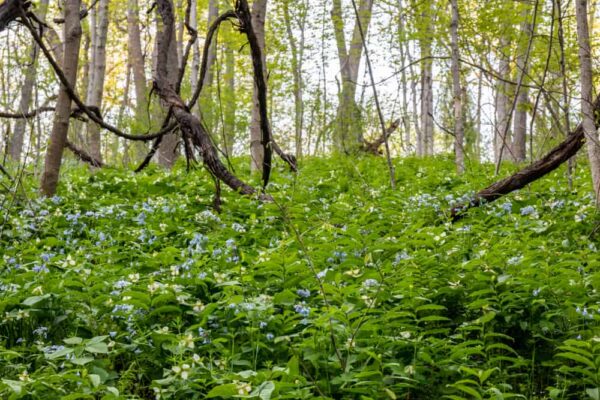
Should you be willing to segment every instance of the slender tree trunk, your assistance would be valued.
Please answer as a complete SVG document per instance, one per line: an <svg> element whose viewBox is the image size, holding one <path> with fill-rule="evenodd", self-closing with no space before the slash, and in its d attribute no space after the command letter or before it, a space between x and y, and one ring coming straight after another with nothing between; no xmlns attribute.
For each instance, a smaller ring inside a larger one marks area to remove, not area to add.
<svg viewBox="0 0 600 400"><path fill-rule="evenodd" d="M338 150L347 151L360 145L363 141L362 122L360 110L355 98L359 69L363 51L363 45L359 25L355 22L349 49L346 44L341 0L332 0L333 7L331 14L337 46L342 81L341 85L340 102L338 106L336 132L334 136L335 146ZM372 14L373 0L361 0L359 6L359 15L366 39Z"/></svg>
<svg viewBox="0 0 600 400"><path fill-rule="evenodd" d="M509 152L506 147L510 142L510 129L509 125L510 115L510 99L508 95L509 89L507 82L499 80L496 87L496 96L495 100L496 118L494 139L495 159L497 164L508 158ZM510 66L508 58L504 54L500 54L499 66L498 71L502 79L508 79L510 71ZM501 37L501 50L505 49L509 46L509 42L507 38Z"/></svg>
<svg viewBox="0 0 600 400"><path fill-rule="evenodd" d="M458 4L458 0L451 0L452 14L451 30L452 52L452 64L454 116L455 154L457 171L460 175L465 171L464 149L464 125L463 116L462 93L460 67L460 58L458 38L459 13Z"/></svg>
<svg viewBox="0 0 600 400"><path fill-rule="evenodd" d="M203 83L203 89L200 100L198 103L201 111L202 119L209 131L213 131L219 126L219 114L217 102L215 100L217 94L213 84L215 79L214 66L217 60L217 42L215 39L208 49L207 56L207 68ZM207 26L210 27L219 14L218 0L210 0L208 4L208 19Z"/></svg>
<svg viewBox="0 0 600 400"><path fill-rule="evenodd" d="M408 96L409 91L407 75L406 71L407 67L407 53L409 52L406 31L404 10L402 1L398 2L399 13L398 20L400 57L401 78L402 110L402 124L404 131L404 143L407 154L412 153L411 134L411 129Z"/></svg>
<svg viewBox="0 0 600 400"><path fill-rule="evenodd" d="M225 82L224 99L224 130L227 142L225 147L227 156L231 156L233 153L233 145L235 140L236 124L236 109L235 86L235 55L234 48L232 43L226 43L225 52L225 74L224 78Z"/></svg>
<svg viewBox="0 0 600 400"><path fill-rule="evenodd" d="M192 94L197 89L200 69L200 51L199 42L200 41L196 40L192 48L192 61L190 71L190 78L191 88ZM198 30L198 6L197 1L192 1L190 7L190 25L194 30ZM199 106L194 109L196 110L190 110L197 116L199 116Z"/></svg>
<svg viewBox="0 0 600 400"><path fill-rule="evenodd" d="M46 154L44 171L41 182L41 192L47 196L51 196L55 194L58 181L63 152L68 134L69 122L71 111L71 100L65 87L61 85L57 101L54 121ZM65 75L71 87L75 87L77 75L79 53L80 47L81 29L79 13L80 7L80 0L66 0L64 4L64 55L62 66Z"/></svg>
<svg viewBox="0 0 600 400"><path fill-rule="evenodd" d="M578 40L581 81L583 128L585 134L589 160L592 174L593 186L597 201L600 197L600 148L595 121L593 101L592 70L591 51L587 11L588 5L587 0L576 0L577 34Z"/></svg>
<svg viewBox="0 0 600 400"><path fill-rule="evenodd" d="M94 21L90 28L92 31L92 54L90 68L90 78L88 83L87 100L87 104L96 107L100 109L102 105L102 99L104 90L104 86L106 66L106 47L108 27L109 22L108 13L109 0L100 0L93 13L95 17L91 20ZM89 147L89 152L92 157L97 160L102 161L100 127L96 124L87 124L87 132Z"/></svg>
<svg viewBox="0 0 600 400"><path fill-rule="evenodd" d="M514 120L514 129L512 147L512 155L516 162L524 162L526 158L527 117L529 99L527 87L521 86L517 95ZM527 43L533 34L533 24L527 20L529 12L527 10L522 13L524 19L521 25L521 31L527 39L522 46L520 46L519 53L516 61L518 78L517 82L524 82L524 77L528 74L527 61L529 56L527 53L529 47Z"/></svg>
<svg viewBox="0 0 600 400"><path fill-rule="evenodd" d="M148 106L147 89L147 85L145 69L145 56L142 49L139 15L139 9L138 0L128 0L127 5L128 60L131 65L135 98L135 126L139 126L145 128L149 125L147 108ZM126 160L134 162L143 159L147 151L147 145L143 142L136 142L131 144L132 160Z"/></svg>
<svg viewBox="0 0 600 400"><path fill-rule="evenodd" d="M251 171L262 171L263 167L264 153L263 145L261 143L261 123L257 88L255 83L253 94L253 103L250 139L251 167ZM255 0L252 7L252 24L256 35L263 59L264 76L267 77L266 64L265 37L265 22L267 7L267 0Z"/></svg>
<svg viewBox="0 0 600 400"><path fill-rule="evenodd" d="M179 137L174 133L169 133L164 136L158 150L158 163L166 168L172 168L178 157L178 151ZM168 48L167 69L167 75L168 83L174 88L177 82L179 65L178 62L178 57L176 35L173 34ZM164 28L161 25L159 32ZM168 1L172 4L171 0Z"/></svg>
<svg viewBox="0 0 600 400"><path fill-rule="evenodd" d="M27 68L25 74L25 79L21 91L21 97L18 110L21 113L26 114L29 110L33 95L33 89L37 75L37 62L39 53L39 49L36 43L32 41L30 56L30 63ZM19 162L21 157L27 123L27 119L18 119L15 123L13 134L9 146L9 154L12 160ZM45 21L45 17L47 12L49 0L42 0L38 17L40 20Z"/></svg>
<svg viewBox="0 0 600 400"><path fill-rule="evenodd" d="M136 99L136 120L145 120L145 112L147 105L147 89L144 62L144 55L142 51L141 37L139 25L139 9L137 0L128 0L127 17L127 21L128 27L127 31L128 35L128 58L132 68Z"/></svg>
<svg viewBox="0 0 600 400"><path fill-rule="evenodd" d="M302 136L304 120L304 113L303 90L304 85L302 72L303 64L303 57L305 37L305 17L299 16L301 21L298 27L300 32L300 42L297 43L292 27L292 20L290 15L288 2L284 0L283 5L284 21L292 55L291 61L292 65L294 101L295 109L295 119L294 117L296 152L296 158L300 159L303 153L302 144ZM305 11L300 10L296 12L301 13ZM298 9L301 7L294 7Z"/></svg>
<svg viewBox="0 0 600 400"><path fill-rule="evenodd" d="M424 7L421 13L421 23L424 27L419 40L420 54L423 60L421 63L421 91L420 134L417 148L417 152L419 156L432 155L434 152L433 89L433 62L432 58L433 35L433 11L434 3L425 2L420 7Z"/></svg>

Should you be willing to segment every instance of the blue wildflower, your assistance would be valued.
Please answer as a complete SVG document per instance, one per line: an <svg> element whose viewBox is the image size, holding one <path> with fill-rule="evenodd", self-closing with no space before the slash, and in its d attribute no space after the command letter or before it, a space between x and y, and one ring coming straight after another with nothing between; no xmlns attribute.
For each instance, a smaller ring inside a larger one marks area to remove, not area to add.
<svg viewBox="0 0 600 400"><path fill-rule="evenodd" d="M536 213L536 210L534 206L527 206L522 208L521 207L520 214L523 216L527 216L532 215Z"/></svg>
<svg viewBox="0 0 600 400"><path fill-rule="evenodd" d="M301 297L304 298L308 298L310 295L311 294L309 290L305 289L298 289L296 293Z"/></svg>
<svg viewBox="0 0 600 400"><path fill-rule="evenodd" d="M310 307L306 306L307 305L303 302L304 303L297 304L293 307L296 312L304 317L308 317L310 313Z"/></svg>

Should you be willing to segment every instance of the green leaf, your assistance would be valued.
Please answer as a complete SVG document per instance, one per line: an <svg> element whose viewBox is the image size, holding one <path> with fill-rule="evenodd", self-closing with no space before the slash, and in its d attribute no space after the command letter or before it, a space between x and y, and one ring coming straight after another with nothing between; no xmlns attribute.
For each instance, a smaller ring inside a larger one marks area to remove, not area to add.
<svg viewBox="0 0 600 400"><path fill-rule="evenodd" d="M17 381L6 379L2 379L3 383L10 387L10 389L18 395L22 393L22 387L23 383L21 381Z"/></svg>
<svg viewBox="0 0 600 400"><path fill-rule="evenodd" d="M56 359L60 357L62 357L73 352L74 350L71 348L65 347L65 348L49 354L46 354L45 357L50 360Z"/></svg>
<svg viewBox="0 0 600 400"><path fill-rule="evenodd" d="M63 339L63 343L64 342L67 344L73 345L77 345L82 343L83 339L79 337L73 337L69 338Z"/></svg>
<svg viewBox="0 0 600 400"><path fill-rule="evenodd" d="M230 383L232 384L225 384L214 387L206 396L206 398L212 398L219 397L230 398L233 396L239 395L238 394L237 384Z"/></svg>
<svg viewBox="0 0 600 400"><path fill-rule="evenodd" d="M454 384L452 386L461 391L470 395L479 400L482 400L482 398L478 391L471 387L465 385L459 384Z"/></svg>
<svg viewBox="0 0 600 400"><path fill-rule="evenodd" d="M85 350L92 353L96 353L103 354L108 353L108 347L106 343L101 342L99 343L92 343L88 345L85 346Z"/></svg>
<svg viewBox="0 0 600 400"><path fill-rule="evenodd" d="M30 306L34 305L38 303L51 297L51 293L49 293L39 296L33 296L26 299L22 302L23 305Z"/></svg>
<svg viewBox="0 0 600 400"><path fill-rule="evenodd" d="M76 365L84 365L95 360L94 359L93 357L80 357L78 358L74 358L70 360L70 362Z"/></svg>
<svg viewBox="0 0 600 400"><path fill-rule="evenodd" d="M251 392L251 396L259 396L261 400L270 400L273 393L275 389L275 384L271 381L266 381L260 384L260 386L256 388Z"/></svg>
<svg viewBox="0 0 600 400"><path fill-rule="evenodd" d="M559 353L555 356L560 357L569 359L585 365L593 369L596 369L596 367L592 361L582 355L570 352L562 352L564 353Z"/></svg>
<svg viewBox="0 0 600 400"><path fill-rule="evenodd" d="M599 388L588 388L590 389L586 389L586 393L590 396L591 399L596 400L600 400L600 392Z"/></svg>
<svg viewBox="0 0 600 400"><path fill-rule="evenodd" d="M88 376L93 386L94 387L98 387L101 383L101 379L99 375L93 374L89 374Z"/></svg>

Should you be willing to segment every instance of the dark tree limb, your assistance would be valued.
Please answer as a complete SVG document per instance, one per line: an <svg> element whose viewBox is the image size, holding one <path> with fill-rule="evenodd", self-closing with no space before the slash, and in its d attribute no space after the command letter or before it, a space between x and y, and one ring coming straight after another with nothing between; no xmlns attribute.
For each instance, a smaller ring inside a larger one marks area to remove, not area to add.
<svg viewBox="0 0 600 400"><path fill-rule="evenodd" d="M96 168L101 168L106 165L101 161L96 159L82 149L79 148L69 141L67 140L64 146L69 149L76 157L82 161L87 163Z"/></svg>
<svg viewBox="0 0 600 400"><path fill-rule="evenodd" d="M272 148L272 133L268 117L267 104L267 81L264 73L265 67L263 64L262 52L255 32L252 25L252 17L247 0L236 0L236 11L237 17L240 23L240 32L244 33L248 39L250 45L254 74L254 80L257 90L257 98L259 106L261 133L261 143L264 148L262 177L263 181L263 188L267 186L270 179L273 146Z"/></svg>
<svg viewBox="0 0 600 400"><path fill-rule="evenodd" d="M170 107L183 135L189 137L196 148L200 151L204 164L211 174L222 181L235 191L245 195L250 195L256 193L255 189L245 183L229 172L226 167L222 164L206 130L198 118L191 114L188 108L172 86L168 84L167 73L168 48L174 33L174 17L172 3L168 0L156 0L156 6L163 23L163 29L157 36L157 58L156 75L154 79L154 89L162 100ZM268 196L262 196L263 199L268 199Z"/></svg>
<svg viewBox="0 0 600 400"><path fill-rule="evenodd" d="M185 16L184 24L190 36L190 38L187 43L182 59L180 68L178 72L178 77L176 87L175 89L178 94L180 94L181 87L185 73L190 52L193 45L197 39L197 32L190 24L191 1L196 1L194 0L188 0L186 9Z"/></svg>
<svg viewBox="0 0 600 400"><path fill-rule="evenodd" d="M129 140L138 141L150 141L171 131L177 125L170 124L156 133L145 135L132 135L124 132L104 121L97 110L93 110L86 106L73 89L66 78L61 68L58 64L45 44L26 13L25 10L21 10L21 14L24 25L28 28L34 39L51 65L61 84L65 87L66 91L71 99L79 108L83 113L87 115L90 119L101 127L113 133L118 136Z"/></svg>
<svg viewBox="0 0 600 400"><path fill-rule="evenodd" d="M151 149L150 150L143 161L142 162L134 171L135 173L139 173L140 172L148 166L151 160L157 152L160 145L164 136L159 136L161 137L156 138L152 145Z"/></svg>
<svg viewBox="0 0 600 400"><path fill-rule="evenodd" d="M209 28L207 34L204 44L200 70L198 82L195 90L190 100L187 104L188 109L192 109L198 100L202 92L206 74L208 71L208 57L209 49L216 33L223 22L237 17L236 16L235 11L230 10L218 16L213 22Z"/></svg>
<svg viewBox="0 0 600 400"><path fill-rule="evenodd" d="M268 183L271 170L272 150L289 165L292 171L297 172L297 164L295 156L284 153L275 141L273 137L272 131L268 116L267 93L267 78L264 73L265 69L263 64L262 51L259 45L258 40L252 25L252 19L247 0L236 0L236 14L240 24L239 28L241 32L246 34L250 47L253 65L254 77L254 81L257 88L261 129L261 142L264 149L263 172L263 184L265 188Z"/></svg>
<svg viewBox="0 0 600 400"><path fill-rule="evenodd" d="M24 113L22 113L0 112L0 118L17 119L29 119L33 118L42 113L55 111L55 107L40 107L40 108Z"/></svg>
<svg viewBox="0 0 600 400"><path fill-rule="evenodd" d="M553 171L576 154L583 146L586 139L582 123L580 123L574 131L570 133L565 140L554 148L542 158L509 177L496 182L477 193L469 203L464 204L454 207L451 211L451 218L455 221L462 218L468 209L492 202L516 190L520 189ZM596 121L596 127L600 126L600 96L598 96L593 104Z"/></svg>
<svg viewBox="0 0 600 400"><path fill-rule="evenodd" d="M385 140L389 138L397 129L401 122L400 118L394 121L388 127L385 132L385 137L382 135L372 142L364 141L362 149L366 152L375 155L382 155L381 150L380 152L380 147L385 144Z"/></svg>
<svg viewBox="0 0 600 400"><path fill-rule="evenodd" d="M4 175L12 182L14 182L14 179L2 164L0 164L0 172Z"/></svg>
<svg viewBox="0 0 600 400"><path fill-rule="evenodd" d="M4 2L0 3L0 31L2 31L8 27L10 23L11 23L21 16L21 10L28 10L31 5L30 1L26 0L4 0Z"/></svg>
<svg viewBox="0 0 600 400"><path fill-rule="evenodd" d="M86 18L89 13L96 5L99 1L100 0L95 0L89 7L85 7L85 5L80 11L80 20L82 20ZM53 19L53 22L57 24L64 24L65 22L64 18L60 17L58 17Z"/></svg>
<svg viewBox="0 0 600 400"><path fill-rule="evenodd" d="M263 73L262 58L260 48L255 34L251 27L251 16L248 5L246 0L240 0L236 5L236 11L227 11L216 18L209 28L206 39L204 43L203 54L198 83L192 97L186 106L191 109L195 105L202 92L206 74L208 71L208 57L209 49L221 24L227 20L236 19L239 24L238 26L241 32L247 35L251 47L255 82L262 82L262 84L257 84L259 91L259 105L261 112L261 131L263 132L262 143L266 133L270 139L267 142L272 149L287 163L295 173L297 170L297 165L296 158L292 155L284 153L278 145L273 140L268 117L266 95L267 97L266 78ZM263 165L263 184L265 175L264 164ZM270 160L269 162L269 176L270 174Z"/></svg>

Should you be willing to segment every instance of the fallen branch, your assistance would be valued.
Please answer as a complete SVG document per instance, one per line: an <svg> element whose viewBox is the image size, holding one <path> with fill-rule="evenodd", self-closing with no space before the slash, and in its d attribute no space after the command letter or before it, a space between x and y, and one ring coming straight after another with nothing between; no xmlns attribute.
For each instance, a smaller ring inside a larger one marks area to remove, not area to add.
<svg viewBox="0 0 600 400"><path fill-rule="evenodd" d="M161 99L170 107L184 137L189 137L196 148L200 151L204 164L211 174L222 181L235 191L245 195L250 195L256 193L256 189L248 185L229 172L226 167L222 164L205 128L197 117L190 113L189 109L168 81L167 63L169 54L168 49L174 34L174 18L172 5L169 0L156 0L156 6L163 23L163 29L157 36L157 53L156 74L154 80L154 89ZM266 195L262 195L262 199L271 199Z"/></svg>
<svg viewBox="0 0 600 400"><path fill-rule="evenodd" d="M385 132L385 137L382 135L372 142L365 141L363 144L362 150L368 153L375 155L383 155L379 148L386 143L384 142L396 131L400 124L402 120L398 119L394 121L388 127Z"/></svg>
<svg viewBox="0 0 600 400"><path fill-rule="evenodd" d="M496 182L477 193L469 203L462 204L453 208L450 213L452 220L456 221L462 218L468 209L492 202L516 190L520 189L553 171L576 154L583 146L586 140L583 125L580 123L574 131L570 133L564 141L550 151L547 155L511 176ZM593 105L596 118L596 127L600 126L600 96L598 96Z"/></svg>
<svg viewBox="0 0 600 400"><path fill-rule="evenodd" d="M101 161L96 159L82 149L79 148L69 141L67 140L64 146L69 149L76 157L82 161L87 163L97 168L101 168L106 165Z"/></svg>

